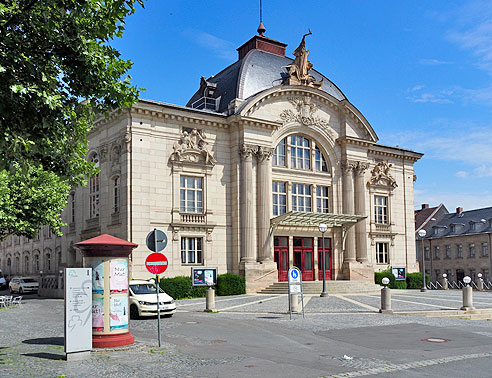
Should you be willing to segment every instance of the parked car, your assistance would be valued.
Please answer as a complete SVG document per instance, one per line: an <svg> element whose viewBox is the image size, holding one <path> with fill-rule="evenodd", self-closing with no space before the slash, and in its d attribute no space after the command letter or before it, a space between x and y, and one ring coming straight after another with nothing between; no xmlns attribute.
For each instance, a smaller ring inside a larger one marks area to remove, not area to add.
<svg viewBox="0 0 492 378"><path fill-rule="evenodd" d="M39 288L39 283L35 279L27 277L13 277L9 283L9 287L10 293L16 292L22 294L30 292L37 292Z"/></svg>
<svg viewBox="0 0 492 378"><path fill-rule="evenodd" d="M2 271L1 269L0 272L0 290L3 290L7 288L7 283Z"/></svg>
<svg viewBox="0 0 492 378"><path fill-rule="evenodd" d="M157 299L156 286L153 281L137 280L130 280L129 301L130 299L130 317L134 319L138 318L140 316L157 316ZM159 288L160 313L165 317L171 317L176 311L176 307L175 300Z"/></svg>

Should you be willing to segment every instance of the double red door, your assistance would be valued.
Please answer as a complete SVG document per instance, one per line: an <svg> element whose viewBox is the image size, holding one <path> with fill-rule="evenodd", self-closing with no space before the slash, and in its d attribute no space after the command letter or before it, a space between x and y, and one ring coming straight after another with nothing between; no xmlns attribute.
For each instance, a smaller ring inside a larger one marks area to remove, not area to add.
<svg viewBox="0 0 492 378"><path fill-rule="evenodd" d="M325 271L325 280L331 280L332 255L331 250L331 238L324 238L325 248L325 256L326 260ZM318 243L318 279L321 280L323 279L323 271L322 273L323 265L323 244L322 238L319 238Z"/></svg>
<svg viewBox="0 0 492 378"><path fill-rule="evenodd" d="M274 237L274 259L277 264L278 274L278 281L288 281L289 259L288 237L282 237Z"/></svg>
<svg viewBox="0 0 492 378"><path fill-rule="evenodd" d="M314 257L313 238L305 237L293 237L293 244L294 264L292 264L301 270L302 276L303 281L314 281Z"/></svg>

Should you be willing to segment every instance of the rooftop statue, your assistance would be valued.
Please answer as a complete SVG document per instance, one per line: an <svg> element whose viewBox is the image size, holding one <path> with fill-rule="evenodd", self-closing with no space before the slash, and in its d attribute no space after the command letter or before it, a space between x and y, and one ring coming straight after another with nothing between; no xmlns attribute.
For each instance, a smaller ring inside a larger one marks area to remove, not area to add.
<svg viewBox="0 0 492 378"><path fill-rule="evenodd" d="M305 37L312 34L311 30L306 34L304 34L301 43L293 53L296 57L294 61L287 66L287 72L289 76L286 80L284 84L291 85L303 85L310 86L316 88L320 88L322 84L322 81L318 81L311 75L309 73L313 66L311 62L307 60L309 53L305 46Z"/></svg>

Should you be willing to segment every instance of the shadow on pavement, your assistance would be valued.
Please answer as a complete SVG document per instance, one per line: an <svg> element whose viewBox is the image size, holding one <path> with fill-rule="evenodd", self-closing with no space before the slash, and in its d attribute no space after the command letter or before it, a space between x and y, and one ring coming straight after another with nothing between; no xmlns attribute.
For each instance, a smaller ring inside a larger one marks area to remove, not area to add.
<svg viewBox="0 0 492 378"><path fill-rule="evenodd" d="M48 345L59 345L63 346L64 344L64 338L62 337L49 337L47 338L39 338L23 340L22 343L27 344Z"/></svg>
<svg viewBox="0 0 492 378"><path fill-rule="evenodd" d="M62 354L58 354L43 352L39 352L41 353L25 353L20 355L40 358L46 359L55 360L64 360L65 358L66 357Z"/></svg>

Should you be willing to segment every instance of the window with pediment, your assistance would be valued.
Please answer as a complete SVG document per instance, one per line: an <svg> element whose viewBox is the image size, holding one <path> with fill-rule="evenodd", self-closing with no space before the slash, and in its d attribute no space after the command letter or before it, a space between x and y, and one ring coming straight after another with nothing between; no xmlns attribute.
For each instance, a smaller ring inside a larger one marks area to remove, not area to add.
<svg viewBox="0 0 492 378"><path fill-rule="evenodd" d="M100 180L100 176L98 172L97 174L91 177L89 181L89 190L90 194L89 198L90 208L90 218L99 218L99 202ZM99 157L97 154L93 154L91 160L95 168L99 168Z"/></svg>

